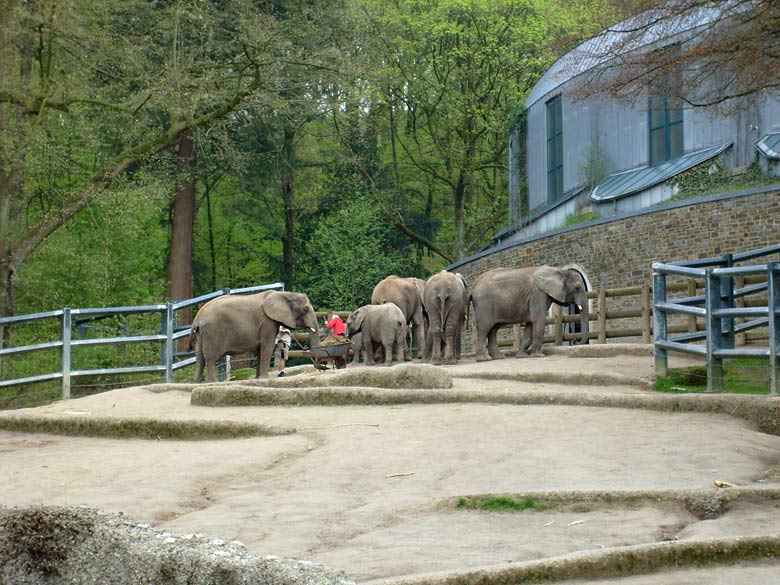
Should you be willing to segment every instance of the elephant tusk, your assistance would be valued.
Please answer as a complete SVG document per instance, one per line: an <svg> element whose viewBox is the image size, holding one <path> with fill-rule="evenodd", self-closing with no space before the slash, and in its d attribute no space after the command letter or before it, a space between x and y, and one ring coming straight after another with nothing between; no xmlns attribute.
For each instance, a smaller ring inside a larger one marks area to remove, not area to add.
<svg viewBox="0 0 780 585"><path fill-rule="evenodd" d="M581 311L583 307L582 306L582 305L577 304L576 307L577 305L577 309Z"/></svg>
<svg viewBox="0 0 780 585"><path fill-rule="evenodd" d="M311 332L316 332L316 329L315 329L311 327L310 328Z"/></svg>

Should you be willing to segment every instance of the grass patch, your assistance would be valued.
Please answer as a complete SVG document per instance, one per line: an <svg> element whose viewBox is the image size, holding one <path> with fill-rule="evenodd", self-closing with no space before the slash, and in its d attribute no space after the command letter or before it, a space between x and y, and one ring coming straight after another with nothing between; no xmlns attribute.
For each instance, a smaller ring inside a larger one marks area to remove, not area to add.
<svg viewBox="0 0 780 585"><path fill-rule="evenodd" d="M744 359L724 363L724 393L745 394L768 394L770 381L769 365L765 359ZM707 373L706 366L692 366L690 367L671 369L667 377L658 378L654 384L653 389L660 392L683 394L705 392L707 388Z"/></svg>
<svg viewBox="0 0 780 585"><path fill-rule="evenodd" d="M592 211L579 211L581 212L571 213L566 216L563 223L559 228L564 228L594 220L599 218L598 214Z"/></svg>
<svg viewBox="0 0 780 585"><path fill-rule="evenodd" d="M456 507L460 509L475 509L496 512L512 511L516 512L530 510L542 511L548 509L547 505L536 502L533 498L529 497L522 500L516 500L512 498L500 496L491 496L491 497L475 499L461 497L458 502Z"/></svg>

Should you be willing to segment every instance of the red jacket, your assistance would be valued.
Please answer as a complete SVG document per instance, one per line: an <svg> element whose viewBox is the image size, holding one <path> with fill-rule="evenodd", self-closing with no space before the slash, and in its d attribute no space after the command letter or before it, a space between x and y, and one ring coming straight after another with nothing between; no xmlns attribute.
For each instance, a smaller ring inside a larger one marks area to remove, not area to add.
<svg viewBox="0 0 780 585"><path fill-rule="evenodd" d="M342 319L337 315L335 317L325 324L326 329L333 329L333 335L345 335L346 331L346 327Z"/></svg>

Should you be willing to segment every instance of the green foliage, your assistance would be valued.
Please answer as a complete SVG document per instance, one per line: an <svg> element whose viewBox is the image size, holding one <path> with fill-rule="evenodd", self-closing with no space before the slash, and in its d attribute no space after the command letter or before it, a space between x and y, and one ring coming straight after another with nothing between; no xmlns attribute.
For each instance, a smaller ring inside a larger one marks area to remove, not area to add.
<svg viewBox="0 0 780 585"><path fill-rule="evenodd" d="M592 21L597 0L572 5L554 0L409 0L390 4L381 0L257 2L245 0L149 3L145 0L65 0L61 2L13 2L0 18L0 176L0 220L0 253L13 261L14 276L0 275L0 309L21 314L55 309L159 303L166 291L171 201L178 178L196 180L193 274L194 293L281 280L291 289L307 292L317 308L348 309L369 302L372 287L389 273L424 277L444 266L449 258L474 251L505 222L507 121L516 119L528 91L557 55L552 40ZM157 362L160 348L152 343L119 347L78 349L73 366L86 369ZM0 360L0 377L7 378L58 371L57 351L46 351ZM159 332L158 314L144 322L107 320L85 324L84 335ZM11 346L51 341L60 337L56 321L11 327ZM192 177L177 176L175 144L185 126L195 140L196 164ZM58 383L32 387L31 394L58 396ZM5 294L11 281L13 305ZM96 380L107 385L117 378Z"/></svg>
<svg viewBox="0 0 780 585"><path fill-rule="evenodd" d="M372 290L376 283L390 274L411 275L413 268L405 251L394 246L392 242L393 226L381 218L379 211L365 196L359 196L343 207L325 217L314 231L308 246L313 262L306 289L316 310L351 310L370 302Z"/></svg>
<svg viewBox="0 0 780 585"><path fill-rule="evenodd" d="M607 165L606 157L606 153L598 137L596 135L585 150L582 161L578 165L580 177L580 184L592 187L598 184L605 178Z"/></svg>
<svg viewBox="0 0 780 585"><path fill-rule="evenodd" d="M599 218L598 214L589 210L581 210L583 211L567 214L561 227L568 227L594 220Z"/></svg>
<svg viewBox="0 0 780 585"><path fill-rule="evenodd" d="M674 181L678 189L678 193L672 197L670 201L676 201L710 195L714 195L773 184L777 183L777 177L763 173L756 162L745 170L740 175L723 168L719 161L702 163L701 164L675 177Z"/></svg>
<svg viewBox="0 0 780 585"><path fill-rule="evenodd" d="M750 359L736 360L724 363L724 392L739 394L765 394L769 393L770 378L769 365L765 359ZM671 393L694 393L705 392L707 388L707 373L706 366L693 366L689 367L671 369L668 376L657 379L653 387L655 391Z"/></svg>

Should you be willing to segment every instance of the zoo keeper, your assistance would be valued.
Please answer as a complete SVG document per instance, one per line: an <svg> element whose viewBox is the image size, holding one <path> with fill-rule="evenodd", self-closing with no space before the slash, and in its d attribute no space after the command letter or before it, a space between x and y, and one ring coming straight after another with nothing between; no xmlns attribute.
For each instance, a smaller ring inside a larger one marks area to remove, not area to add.
<svg viewBox="0 0 780 585"><path fill-rule="evenodd" d="M337 314L333 314L330 320L325 324L325 328L332 331L333 336L344 336L346 333L346 328L344 322Z"/></svg>
<svg viewBox="0 0 780 585"><path fill-rule="evenodd" d="M284 371L285 365L288 358L288 350L291 343L291 331L281 324L275 339L278 355L277 361L278 377L284 376L285 372Z"/></svg>

